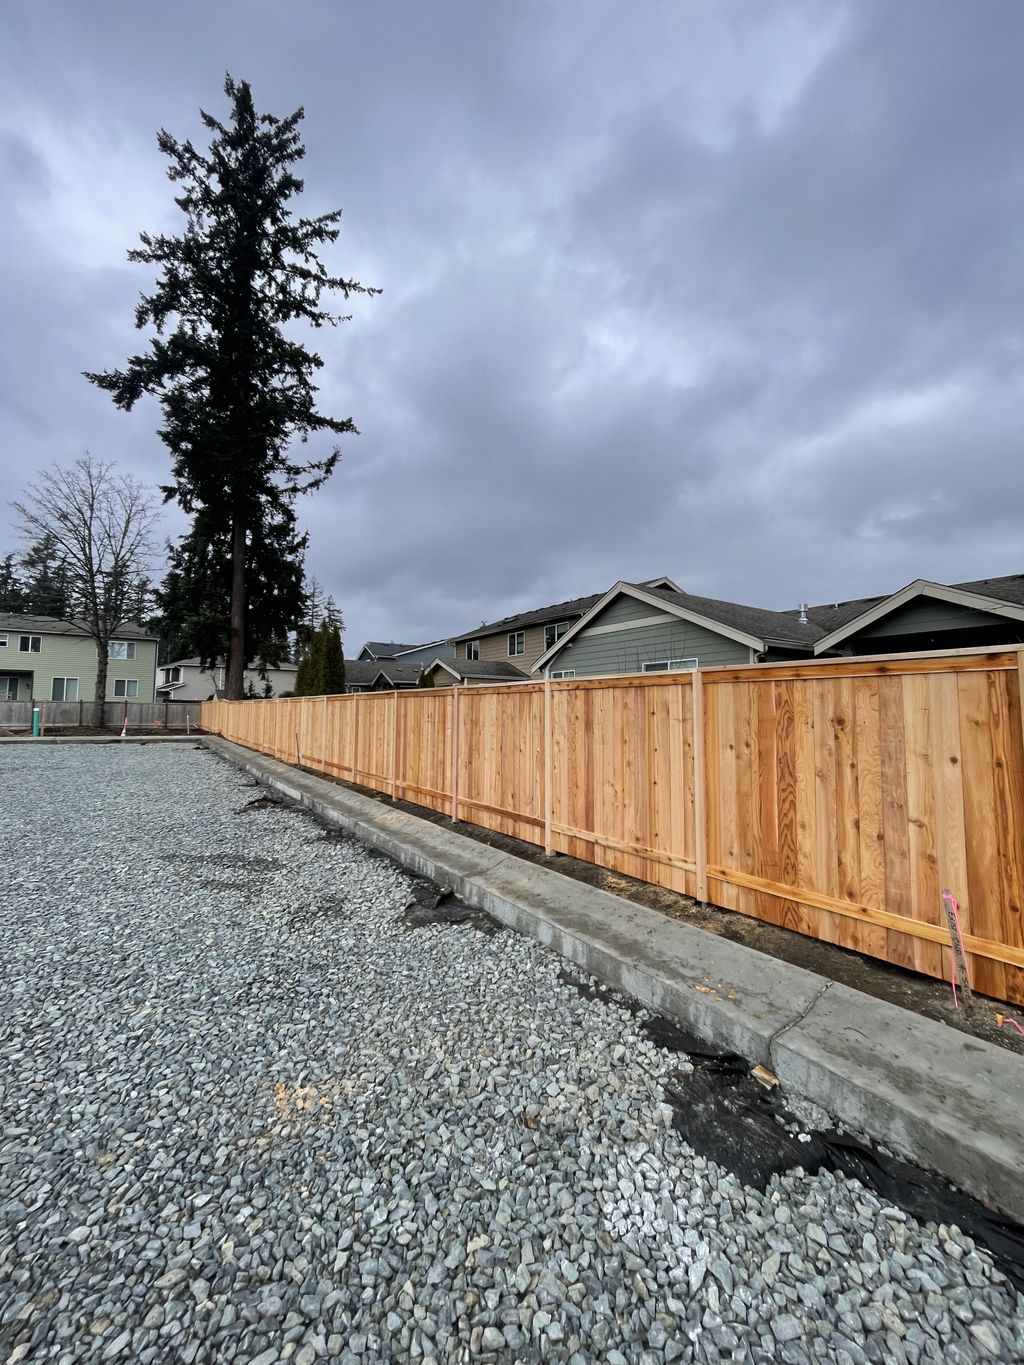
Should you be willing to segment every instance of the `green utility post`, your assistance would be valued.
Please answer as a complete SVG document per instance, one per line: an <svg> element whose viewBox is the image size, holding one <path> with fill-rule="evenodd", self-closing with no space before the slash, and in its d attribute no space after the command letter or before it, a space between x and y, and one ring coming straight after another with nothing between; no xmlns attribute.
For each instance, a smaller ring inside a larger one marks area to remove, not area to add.
<svg viewBox="0 0 1024 1365"><path fill-rule="evenodd" d="M33 707L32 716L32 733L33 737L39 737L40 733L40 728L41 710L39 706Z"/></svg>

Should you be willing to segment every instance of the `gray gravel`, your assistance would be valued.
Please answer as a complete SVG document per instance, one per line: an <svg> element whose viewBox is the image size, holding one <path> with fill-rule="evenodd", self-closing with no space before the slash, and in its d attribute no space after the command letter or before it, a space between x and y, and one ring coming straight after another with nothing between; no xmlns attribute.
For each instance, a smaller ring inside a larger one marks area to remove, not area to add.
<svg viewBox="0 0 1024 1365"><path fill-rule="evenodd" d="M656 1048L616 1004L586 999L558 982L559 960L508 931L489 936L467 926L408 929L400 920L412 883L400 870L352 842L328 838L302 813L271 807L236 813L257 793L237 771L202 750L108 745L41 749L0 745L4 877L0 929L7 966L0 996L0 1362L317 1362L531 1360L657 1364L668 1361L1009 1362L1024 1360L1024 1306L982 1250L953 1227L918 1224L851 1181L791 1172L760 1195L692 1153L671 1129L658 1078L681 1059Z"/></svg>

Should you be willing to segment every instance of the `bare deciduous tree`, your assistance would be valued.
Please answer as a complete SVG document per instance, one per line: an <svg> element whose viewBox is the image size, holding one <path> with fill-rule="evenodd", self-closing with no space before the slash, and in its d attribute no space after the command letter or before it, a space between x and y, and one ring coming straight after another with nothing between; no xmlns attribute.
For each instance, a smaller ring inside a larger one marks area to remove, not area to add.
<svg viewBox="0 0 1024 1365"><path fill-rule="evenodd" d="M157 515L147 489L130 475L116 473L112 464L85 455L66 468L53 465L27 488L24 501L12 503L20 519L20 529L27 538L50 537L58 551L68 587L68 620L74 620L86 629L96 645L97 669L95 697L102 726L107 680L109 645L121 626L145 613L149 591L148 569L151 550L151 538Z"/></svg>

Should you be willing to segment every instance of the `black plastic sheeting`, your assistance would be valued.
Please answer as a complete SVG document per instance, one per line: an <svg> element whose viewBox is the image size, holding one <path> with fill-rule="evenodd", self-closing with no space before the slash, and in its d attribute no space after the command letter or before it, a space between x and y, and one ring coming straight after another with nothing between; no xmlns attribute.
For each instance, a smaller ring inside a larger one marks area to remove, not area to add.
<svg viewBox="0 0 1024 1365"><path fill-rule="evenodd" d="M749 1062L739 1055L715 1048L657 1016L640 1024L644 1032L663 1048L686 1054L694 1068L692 1073L669 1071L663 1084L674 1113L673 1126L695 1151L736 1174L743 1183L764 1191L773 1176L799 1167L811 1172L823 1169L855 1179L893 1205L923 1222L954 1224L989 1252L998 1267L1024 1295L1024 1228L928 1172L893 1157L844 1133L807 1130L787 1111L777 1089L769 1091L752 1076Z"/></svg>

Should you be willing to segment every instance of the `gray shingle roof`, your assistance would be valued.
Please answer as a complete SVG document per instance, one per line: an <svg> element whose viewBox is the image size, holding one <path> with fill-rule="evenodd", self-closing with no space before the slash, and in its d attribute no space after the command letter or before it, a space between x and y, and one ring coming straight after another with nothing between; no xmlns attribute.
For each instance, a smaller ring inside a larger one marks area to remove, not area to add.
<svg viewBox="0 0 1024 1365"><path fill-rule="evenodd" d="M393 642L367 641L362 648L372 654L376 660L393 659L397 654L418 648L418 645Z"/></svg>
<svg viewBox="0 0 1024 1365"><path fill-rule="evenodd" d="M827 632L815 623L802 625L791 614L753 607L731 602L701 597L688 593L653 588L644 590L668 602L687 609L710 620L752 636L766 643L810 647Z"/></svg>
<svg viewBox="0 0 1024 1365"><path fill-rule="evenodd" d="M848 624L887 599L892 593L806 607L810 621L822 627L825 634L829 633ZM998 599L1009 604L1024 606L1024 575L1007 575L1000 577L968 581L943 585ZM799 617L799 608L785 614ZM902 585L893 592L902 590Z"/></svg>
<svg viewBox="0 0 1024 1365"><path fill-rule="evenodd" d="M446 659L438 661L464 678L492 678L496 680L526 680L531 677L525 671L506 661Z"/></svg>
<svg viewBox="0 0 1024 1365"><path fill-rule="evenodd" d="M567 620L580 617L598 601L603 594L597 594L566 601L499 619L493 622L481 624L478 628L450 637L453 643L470 640L486 635L520 629L553 621Z"/></svg>
<svg viewBox="0 0 1024 1365"><path fill-rule="evenodd" d="M355 660L345 660L346 685L350 688L355 687L369 687L381 669L381 662L373 660Z"/></svg>
<svg viewBox="0 0 1024 1365"><path fill-rule="evenodd" d="M0 613L0 631L73 636L89 636L89 631L84 622L79 621L72 623L52 616L35 616ZM155 640L159 637L149 633L142 625L136 622L126 622L119 626L114 638Z"/></svg>

